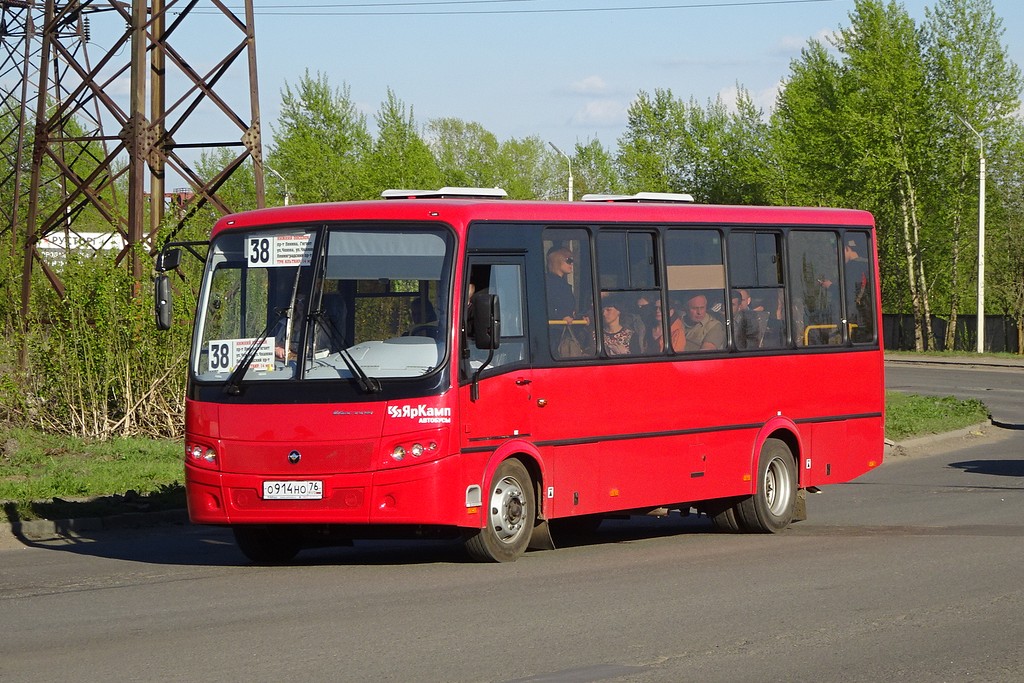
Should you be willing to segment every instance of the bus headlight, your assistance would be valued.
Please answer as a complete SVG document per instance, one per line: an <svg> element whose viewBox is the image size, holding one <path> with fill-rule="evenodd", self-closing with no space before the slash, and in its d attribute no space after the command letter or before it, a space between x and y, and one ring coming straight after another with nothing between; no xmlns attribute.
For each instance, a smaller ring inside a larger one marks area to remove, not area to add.
<svg viewBox="0 0 1024 683"><path fill-rule="evenodd" d="M392 447L384 464L385 466L408 461L410 459L418 459L424 457L435 457L441 452L441 439L436 432L422 438L408 437Z"/></svg>
<svg viewBox="0 0 1024 683"><path fill-rule="evenodd" d="M186 453L186 460L192 464L209 467L214 467L218 464L216 450L212 447L207 446L195 443L186 443L185 449Z"/></svg>

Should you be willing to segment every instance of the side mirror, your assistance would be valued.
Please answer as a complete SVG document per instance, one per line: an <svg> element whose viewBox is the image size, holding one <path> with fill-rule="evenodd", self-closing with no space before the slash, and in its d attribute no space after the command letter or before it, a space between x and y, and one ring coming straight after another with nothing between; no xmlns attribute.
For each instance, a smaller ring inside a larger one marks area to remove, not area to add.
<svg viewBox="0 0 1024 683"><path fill-rule="evenodd" d="M493 350L499 348L500 340L500 309L498 296L483 291L475 294L472 299L472 332L475 345L478 349L487 350Z"/></svg>
<svg viewBox="0 0 1024 683"><path fill-rule="evenodd" d="M158 272L165 272L176 269L180 265L181 257L181 250L176 248L162 250L157 257L155 267Z"/></svg>
<svg viewBox="0 0 1024 683"><path fill-rule="evenodd" d="M154 279L154 293L156 320L157 329L162 331L171 329L173 309L169 276L161 274Z"/></svg>

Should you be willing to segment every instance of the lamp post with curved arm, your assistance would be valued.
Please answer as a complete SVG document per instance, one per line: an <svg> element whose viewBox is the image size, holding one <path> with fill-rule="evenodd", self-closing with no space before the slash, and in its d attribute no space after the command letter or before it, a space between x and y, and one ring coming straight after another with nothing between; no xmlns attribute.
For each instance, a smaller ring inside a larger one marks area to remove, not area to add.
<svg viewBox="0 0 1024 683"><path fill-rule="evenodd" d="M573 201L573 179L571 163L571 158L561 150L552 142L549 141L549 145L559 154L565 158L568 164L568 201Z"/></svg>
<svg viewBox="0 0 1024 683"><path fill-rule="evenodd" d="M282 182L284 189L284 193L283 198L284 202L284 206L288 206L290 202L290 194L287 182L281 174L274 169L265 164L264 163L263 167Z"/></svg>
<svg viewBox="0 0 1024 683"><path fill-rule="evenodd" d="M977 353L983 353L985 332L984 328L985 316L984 310L985 294L984 274L985 270L985 202L986 162L984 152L984 137L969 123L957 114L958 119L973 133L979 138L979 207L978 230L978 279L977 302Z"/></svg>

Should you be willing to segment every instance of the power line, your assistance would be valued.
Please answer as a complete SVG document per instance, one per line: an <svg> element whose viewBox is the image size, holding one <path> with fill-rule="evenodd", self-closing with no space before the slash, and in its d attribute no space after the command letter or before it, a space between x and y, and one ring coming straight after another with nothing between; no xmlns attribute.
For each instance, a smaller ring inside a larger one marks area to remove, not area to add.
<svg viewBox="0 0 1024 683"><path fill-rule="evenodd" d="M621 12L721 8L733 8L849 2L849 0L743 0L739 2L713 1L679 4L599 7L524 8L469 10L465 9L409 10L387 11L379 8L455 6L489 4L531 2L536 0L441 0L426 2L364 3L336 3L324 5L266 5L254 9L255 14L273 16L338 16L361 17L384 16L444 16L507 15L585 13ZM379 9L362 11L357 8L372 7ZM193 10L193 13L206 14L206 10Z"/></svg>

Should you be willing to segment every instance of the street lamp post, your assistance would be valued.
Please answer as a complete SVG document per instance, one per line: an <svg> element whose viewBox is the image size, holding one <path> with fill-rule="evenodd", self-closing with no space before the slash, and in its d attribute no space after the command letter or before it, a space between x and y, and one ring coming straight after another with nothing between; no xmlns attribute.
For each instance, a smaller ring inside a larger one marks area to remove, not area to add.
<svg viewBox="0 0 1024 683"><path fill-rule="evenodd" d="M969 123L964 119L958 116L956 117L973 133L979 138L979 207L978 230L978 279L977 302L977 325L978 329L977 340L977 350L979 354L984 352L984 340L985 332L984 328L985 316L984 312L985 292L984 278L985 266L985 202L986 162L984 152L984 137Z"/></svg>
<svg viewBox="0 0 1024 683"><path fill-rule="evenodd" d="M555 151L566 159L568 166L568 201L573 201L573 179L571 163L571 158L561 150L552 142L549 141L549 144Z"/></svg>
<svg viewBox="0 0 1024 683"><path fill-rule="evenodd" d="M272 168L265 164L264 163L264 168L280 180L284 187L284 206L288 206L290 202L290 194L287 182L281 174Z"/></svg>

